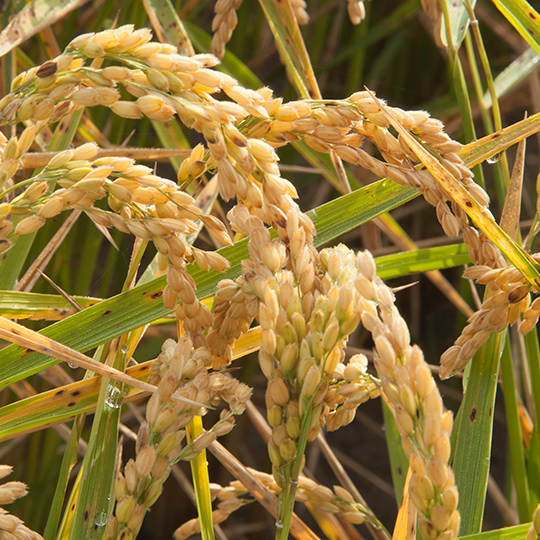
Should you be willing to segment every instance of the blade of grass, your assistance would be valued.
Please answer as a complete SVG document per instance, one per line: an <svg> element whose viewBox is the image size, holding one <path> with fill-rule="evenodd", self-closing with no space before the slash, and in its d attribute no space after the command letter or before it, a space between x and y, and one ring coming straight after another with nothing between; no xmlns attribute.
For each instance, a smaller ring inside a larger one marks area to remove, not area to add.
<svg viewBox="0 0 540 540"><path fill-rule="evenodd" d="M492 0L496 6L506 18L537 53L540 54L540 15L526 0Z"/></svg>
<svg viewBox="0 0 540 540"><path fill-rule="evenodd" d="M533 72L540 62L540 55L534 49L529 48L497 75L494 81L495 91L498 99L505 95ZM484 104L489 107L491 104L491 95L488 90L483 97Z"/></svg>
<svg viewBox="0 0 540 540"><path fill-rule="evenodd" d="M470 263L470 259L468 255L466 244L454 244L452 245L444 246L384 256L376 258L377 270L378 275L383 279L388 279L401 276L424 272L428 270L448 268L455 266L459 266Z"/></svg>
<svg viewBox="0 0 540 540"><path fill-rule="evenodd" d="M315 99L320 98L319 88L301 32L291 6L289 2L275 2L271 0L259 0L265 14L266 18L271 28L278 47L301 97L305 99L311 98Z"/></svg>
<svg viewBox="0 0 540 540"><path fill-rule="evenodd" d="M533 418L534 425L530 448L528 454L528 473L530 493L530 505L533 509L540 501L540 392L538 391L540 382L540 346L537 331L531 331L525 337L525 342L532 394Z"/></svg>
<svg viewBox="0 0 540 540"><path fill-rule="evenodd" d="M56 536L56 540L68 540L70 530L73 522L74 512L77 503L78 489L83 472L82 466L79 470L75 480L69 497L67 501L66 510L63 514L58 532Z"/></svg>
<svg viewBox="0 0 540 540"><path fill-rule="evenodd" d="M481 532L490 463L494 405L498 380L499 360L506 333L498 334L493 333L486 344L478 351L470 365L470 372L464 397L452 432L453 468L460 497L459 509L461 516L461 534L469 534Z"/></svg>
<svg viewBox="0 0 540 540"><path fill-rule="evenodd" d="M519 231L519 225L521 210L521 206L523 183L523 178L525 155L526 140L522 140L518 145L514 166L507 191L502 214L500 220L500 226L513 240L520 240Z"/></svg>
<svg viewBox="0 0 540 540"><path fill-rule="evenodd" d="M392 540L413 540L416 536L416 527L417 511L410 496L409 483L413 472L409 469L406 476L403 488L403 494L400 499L401 501L392 536Z"/></svg>
<svg viewBox="0 0 540 540"><path fill-rule="evenodd" d="M404 491L409 463L408 459L403 450L401 442L401 436L395 424L393 414L381 399L381 404L383 411L386 442L389 455L394 490L398 506L402 504L402 499Z"/></svg>
<svg viewBox="0 0 540 540"><path fill-rule="evenodd" d="M532 434L530 446L528 454L528 477L529 485L530 507L535 508L540 502L540 466L539 462L540 448L540 432L535 428Z"/></svg>
<svg viewBox="0 0 540 540"><path fill-rule="evenodd" d="M533 390L533 399L534 415L533 413L535 428L538 430L540 426L540 392L534 390L540 388L540 349L537 332L529 332L525 337L525 341L527 349L527 358L530 374L530 383Z"/></svg>
<svg viewBox="0 0 540 540"><path fill-rule="evenodd" d="M69 13L85 4L88 0L42 0L31 0L26 6L13 17L8 25L0 34L0 56L4 55L19 45L32 36L55 23Z"/></svg>
<svg viewBox="0 0 540 540"><path fill-rule="evenodd" d="M209 477L206 456L206 450L203 450L195 459L190 462L196 498L202 540L214 540L212 513L212 507L209 484ZM186 428L186 436L189 444L199 435L203 433L202 417L195 416L191 423Z"/></svg>
<svg viewBox="0 0 540 540"><path fill-rule="evenodd" d="M167 40L172 44L178 47L179 53L183 55L191 56L195 54L192 43L188 36L184 26L170 0L143 0L143 3L154 28L160 40L164 42Z"/></svg>
<svg viewBox="0 0 540 540"><path fill-rule="evenodd" d="M509 340L505 345L501 359L501 367L502 383L506 415L506 424L508 432L508 441L513 480L515 487L519 517L522 522L526 521L532 514L532 510L529 504L529 492L525 459L523 438L522 434L518 408L517 394L515 385L511 351Z"/></svg>
<svg viewBox="0 0 540 540"><path fill-rule="evenodd" d="M36 233L32 233L18 238L18 239L8 252L0 254L0 289L10 290L13 288L20 273L35 239ZM15 224L19 220L13 220Z"/></svg>
<svg viewBox="0 0 540 540"><path fill-rule="evenodd" d="M460 540L523 540L525 537L532 523L527 523L521 525L489 531L483 532L482 533L460 536Z"/></svg>
<svg viewBox="0 0 540 540"><path fill-rule="evenodd" d="M77 461L77 455L78 445L84 424L85 416L83 415L78 417L74 420L70 436L64 450L62 462L57 481L53 498L50 507L49 514L43 535L44 540L54 540L60 521L61 513L64 506L64 501L68 486L71 472Z"/></svg>
<svg viewBox="0 0 540 540"><path fill-rule="evenodd" d="M540 112L530 117L492 134L467 144L459 153L460 156L469 168L488 159L498 155L504 150L515 144L521 140L540 131Z"/></svg>
<svg viewBox="0 0 540 540"><path fill-rule="evenodd" d="M151 392L156 389L151 387L152 385L141 384L140 382L125 376L123 372L117 370L106 366L62 344L49 339L38 333L7 319L0 318L0 337L17 345L29 349L38 351L44 354L50 355L69 363L101 374L105 376L110 376L120 381L137 386L142 390Z"/></svg>
<svg viewBox="0 0 540 540"><path fill-rule="evenodd" d="M88 448L83 461L82 474L78 488L77 502L70 530L69 540L77 540L83 538L101 538L109 516L112 510L112 492L116 459L122 397L122 385L118 385L108 377L104 377L101 382L99 397L88 444ZM109 354L110 360L104 362L122 370L126 355L113 346ZM111 361L115 356L117 361Z"/></svg>

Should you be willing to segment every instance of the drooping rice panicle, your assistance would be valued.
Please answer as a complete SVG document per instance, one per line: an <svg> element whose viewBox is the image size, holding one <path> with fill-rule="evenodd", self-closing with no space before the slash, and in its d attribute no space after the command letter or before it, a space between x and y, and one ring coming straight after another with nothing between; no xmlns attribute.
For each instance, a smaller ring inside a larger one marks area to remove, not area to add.
<svg viewBox="0 0 540 540"><path fill-rule="evenodd" d="M458 495L453 473L449 465L450 453L450 436L453 422L451 412L444 410L441 397L430 370L419 347L410 345L409 329L395 307L393 293L376 274L375 263L370 253L366 251L358 254L357 265L360 275L355 284L362 294L361 307L362 325L371 332L377 353L374 362L381 380L381 392L386 402L393 412L396 425L401 435L403 448L408 457L411 471L410 492L412 500L419 513L418 523L419 531L423 538L456 538L459 530L460 517L457 509Z"/></svg>
<svg viewBox="0 0 540 540"><path fill-rule="evenodd" d="M225 47L229 41L233 32L237 25L238 21L236 12L241 6L242 0L217 0L214 10L215 14L212 24L212 29L213 35L210 50L216 57L223 58L225 51Z"/></svg>
<svg viewBox="0 0 540 540"><path fill-rule="evenodd" d="M483 265L470 267L464 272L463 277L473 279L479 283L489 287L490 294L475 313L469 318L468 323L454 344L441 357L441 367L440 374L441 378L446 378L463 369L481 346L486 342L492 332L502 332L507 326L511 326L519 322L519 331L523 334L530 332L537 324L540 313L540 296L531 301L531 296L534 292L530 284L514 266L508 266L501 268L493 268ZM533 259L540 260L540 255L534 254Z"/></svg>
<svg viewBox="0 0 540 540"><path fill-rule="evenodd" d="M194 348L190 338L185 336L176 342L170 339L165 342L161 353L152 365L148 380L157 384L158 391L152 395L147 405L145 422L141 426L138 434L135 459L129 459L122 472L117 473L115 484L115 495L116 501L115 514L109 520L104 538L108 540L135 538L142 524L145 513L154 503L160 495L165 481L169 476L172 465L181 460L192 460L218 437L227 434L234 426L234 415L242 413L252 390L244 384L222 373L208 371L207 367L212 358L205 347ZM221 411L220 418L210 429L204 431L189 444L182 446L185 433L184 429L192 420L195 415L204 415L207 407L217 406L222 400L228 404L228 408ZM176 399L179 395L201 404L200 408L187 407Z"/></svg>

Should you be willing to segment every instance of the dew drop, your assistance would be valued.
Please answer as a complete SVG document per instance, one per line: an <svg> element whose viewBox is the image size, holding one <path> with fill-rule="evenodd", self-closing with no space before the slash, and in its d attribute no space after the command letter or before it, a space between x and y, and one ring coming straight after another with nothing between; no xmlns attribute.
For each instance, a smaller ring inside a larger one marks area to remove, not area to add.
<svg viewBox="0 0 540 540"><path fill-rule="evenodd" d="M276 528L281 530L281 528L282 530L284 525L282 520L277 520L275 524Z"/></svg>
<svg viewBox="0 0 540 540"><path fill-rule="evenodd" d="M483 463L487 466L489 466L490 462L490 458L488 457L487 457L483 459Z"/></svg>
<svg viewBox="0 0 540 540"><path fill-rule="evenodd" d="M98 527L103 527L107 522L107 514L108 513L102 512L96 515L95 524Z"/></svg>
<svg viewBox="0 0 540 540"><path fill-rule="evenodd" d="M497 163L501 158L502 153L497 153L499 154L495 154L487 159L486 161L491 164Z"/></svg>
<svg viewBox="0 0 540 540"><path fill-rule="evenodd" d="M109 407L113 409L118 409L122 400L122 393L120 389L112 385L108 385L105 398L105 404Z"/></svg>
<svg viewBox="0 0 540 540"><path fill-rule="evenodd" d="M74 364L70 363L68 363L68 366L72 369L76 369L78 366Z"/></svg>
<svg viewBox="0 0 540 540"><path fill-rule="evenodd" d="M125 356L129 351L129 345L125 344L121 349L121 351Z"/></svg>

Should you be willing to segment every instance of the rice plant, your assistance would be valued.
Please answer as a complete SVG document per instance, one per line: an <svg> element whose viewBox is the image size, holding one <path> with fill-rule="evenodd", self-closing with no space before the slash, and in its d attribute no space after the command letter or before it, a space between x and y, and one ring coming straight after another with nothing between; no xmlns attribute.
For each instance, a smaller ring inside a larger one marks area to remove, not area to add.
<svg viewBox="0 0 540 540"><path fill-rule="evenodd" d="M0 515L0 538L43 539L227 538L374 539L534 539L540 537L540 350L536 328L540 314L540 256L534 250L539 227L538 174L540 15L524 0L481 2L367 2L242 1L98 3L29 1L4 5L0 45L2 76L0 107L0 347L2 475L17 479L0 485L0 503L14 505ZM363 424L385 432L387 450L362 452L358 432ZM363 493L344 466L347 461L388 497L382 505L371 489ZM502 444L493 442L496 415L504 430L504 458L489 470ZM387 460L388 475L375 472Z"/></svg>

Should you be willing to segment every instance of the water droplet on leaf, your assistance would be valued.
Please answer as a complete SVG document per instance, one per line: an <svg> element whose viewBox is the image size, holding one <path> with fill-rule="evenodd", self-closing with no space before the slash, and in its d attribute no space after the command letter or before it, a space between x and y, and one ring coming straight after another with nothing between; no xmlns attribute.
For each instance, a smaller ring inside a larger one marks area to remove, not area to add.
<svg viewBox="0 0 540 540"><path fill-rule="evenodd" d="M122 400L122 393L120 389L110 384L107 388L105 399L105 404L109 407L113 409L117 409L120 405Z"/></svg>
<svg viewBox="0 0 540 540"><path fill-rule="evenodd" d="M97 527L101 527L105 525L107 523L107 519L108 519L107 513L103 512L100 513L96 515L95 524Z"/></svg>

